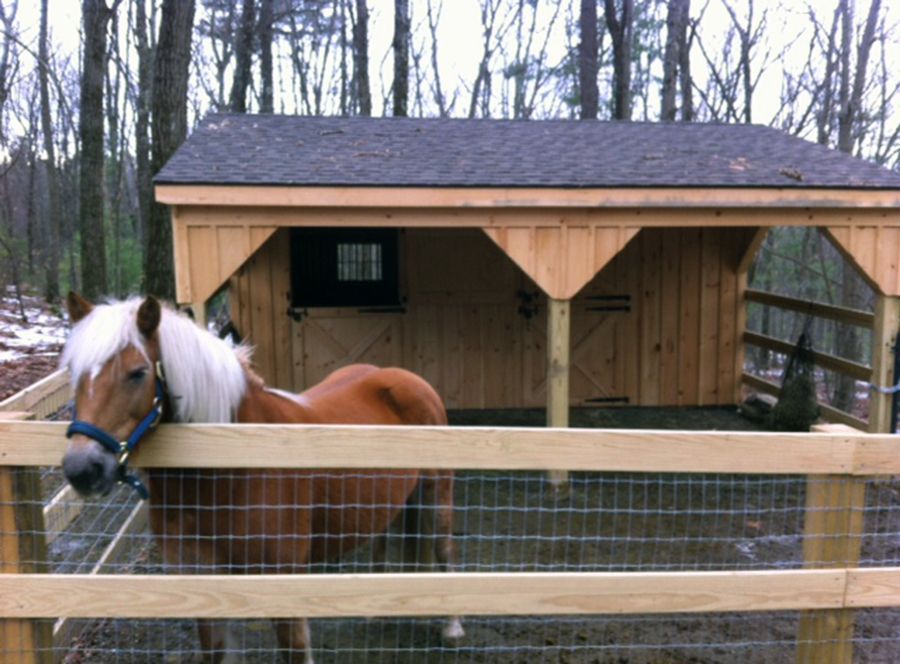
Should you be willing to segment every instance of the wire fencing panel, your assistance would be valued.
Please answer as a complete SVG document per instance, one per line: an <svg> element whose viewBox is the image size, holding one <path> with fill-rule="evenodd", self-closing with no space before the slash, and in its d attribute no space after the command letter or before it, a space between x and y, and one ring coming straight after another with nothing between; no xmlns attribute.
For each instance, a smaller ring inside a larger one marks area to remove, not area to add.
<svg viewBox="0 0 900 664"><path fill-rule="evenodd" d="M568 492L558 495L540 472L458 472L454 492L455 570L467 572L617 572L800 569L806 564L803 547L807 476L627 473L572 473ZM442 642L440 619L355 618L311 620L312 642L317 662L735 662L792 661L797 635L799 612L755 612L735 614L685 614L646 616L463 618L467 634L456 646ZM243 570L240 565L164 562L132 490L122 487L109 495L83 501L70 494L52 504L56 512L74 515L69 521L47 518L48 532L26 531L19 536L46 538L50 571L65 573L265 572L296 571L344 573L422 569L403 555L407 543L400 517L391 529L383 559L368 540L340 560L326 559L292 569L264 563ZM223 489L238 478L260 476L259 472L169 471L193 486L216 477L216 509L186 501L157 507L162 518L177 508L181 518L214 525L176 543L185 551L213 541L237 561L248 547L285 546L285 522L298 516L291 497L282 492L248 505ZM56 623L52 659L69 662L189 662L201 657L194 620L69 620ZM868 481L860 566L900 566L900 481ZM891 662L900 648L900 610L858 611L855 641L858 662ZM247 662L287 662L268 621L228 621L230 646ZM343 499L345 527L322 546L333 551L357 536L361 504L348 494ZM19 473L37 473L43 490L40 507L50 503L61 481L57 470L26 469ZM279 526L240 536L233 524L277 514ZM23 661L21 644L3 640L3 661ZM341 483L343 475L315 472L323 481ZM420 547L439 537L433 533L417 540ZM38 567L43 561L23 561Z"/></svg>

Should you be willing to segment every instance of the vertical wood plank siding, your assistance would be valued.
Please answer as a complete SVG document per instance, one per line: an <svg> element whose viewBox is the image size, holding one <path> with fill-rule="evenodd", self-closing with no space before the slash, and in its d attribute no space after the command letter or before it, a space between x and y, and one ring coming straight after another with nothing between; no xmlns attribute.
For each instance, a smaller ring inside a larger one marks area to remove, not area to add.
<svg viewBox="0 0 900 664"><path fill-rule="evenodd" d="M288 230L278 230L230 281L233 318L248 341L256 346L256 367L268 382L286 389L304 390L338 367L351 362L401 365L421 374L434 384L451 408L542 407L546 404L546 330L547 298L521 269L478 229L406 229L401 235L406 304L404 313L361 313L355 309L309 309L297 323L287 315L289 283ZM736 368L741 366L742 298L746 282L738 273L738 261L756 229L740 228L650 228L642 230L572 301L571 401L580 405L593 398L625 397L635 405L711 405L736 402ZM630 297L630 311L618 310L626 301L603 299L613 295Z"/></svg>

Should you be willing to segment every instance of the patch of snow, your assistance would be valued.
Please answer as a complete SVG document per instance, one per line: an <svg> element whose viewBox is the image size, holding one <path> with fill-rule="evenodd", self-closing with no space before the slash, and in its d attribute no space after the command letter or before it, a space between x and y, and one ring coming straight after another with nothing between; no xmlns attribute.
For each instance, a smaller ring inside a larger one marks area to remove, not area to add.
<svg viewBox="0 0 900 664"><path fill-rule="evenodd" d="M19 302L14 296L13 287L6 287L6 297L0 297L0 363L12 362L27 356L56 356L67 337L68 327L64 318L47 310L39 298L28 296L23 297L24 310L28 322L24 322L20 316Z"/></svg>

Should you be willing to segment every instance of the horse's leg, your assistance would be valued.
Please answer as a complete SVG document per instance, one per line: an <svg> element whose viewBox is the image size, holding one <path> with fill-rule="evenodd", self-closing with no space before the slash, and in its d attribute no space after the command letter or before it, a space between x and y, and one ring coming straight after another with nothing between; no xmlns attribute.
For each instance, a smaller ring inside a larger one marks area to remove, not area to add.
<svg viewBox="0 0 900 664"><path fill-rule="evenodd" d="M243 661L239 654L240 644L236 636L224 622L212 620L197 620L197 626L203 657L204 664L237 664Z"/></svg>
<svg viewBox="0 0 900 664"><path fill-rule="evenodd" d="M419 489L413 495L418 494L419 504L410 506L418 515L411 513L407 522L412 528L407 527L407 544L415 547L416 564L441 571L451 571L455 565L455 549L453 541L453 473L434 471L422 472ZM456 642L465 635L459 616L453 616L446 619L441 635L447 642ZM407 548L407 556L411 552Z"/></svg>
<svg viewBox="0 0 900 664"><path fill-rule="evenodd" d="M151 529L157 534L165 569L177 574L207 573L211 570L216 571L216 558L214 546L192 536L196 531L195 517L191 511L177 508L151 505L150 514ZM203 664L236 664L242 660L239 654L240 641L225 622L212 620L196 620Z"/></svg>
<svg viewBox="0 0 900 664"><path fill-rule="evenodd" d="M285 661L289 664L314 664L310 633L308 621L304 618L298 619L273 621L281 648L285 653Z"/></svg>

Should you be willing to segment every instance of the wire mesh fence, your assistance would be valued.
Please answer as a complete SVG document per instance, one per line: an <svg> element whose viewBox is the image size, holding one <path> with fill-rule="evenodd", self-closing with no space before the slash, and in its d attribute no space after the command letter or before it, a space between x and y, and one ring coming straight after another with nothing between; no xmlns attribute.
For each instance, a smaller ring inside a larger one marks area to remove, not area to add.
<svg viewBox="0 0 900 664"><path fill-rule="evenodd" d="M835 482L806 476L626 473L572 473L567 491L559 494L539 472L458 472L454 492L455 570L470 572L599 572L795 569L820 561L804 560L804 526L807 492L818 482ZM312 643L318 662L519 662L766 662L791 660L797 641L798 612L646 616L465 618L466 638L451 646L441 640L440 620L384 618L312 620ZM200 564L189 570L175 561L164 562L156 539L136 515L147 508L124 486L105 497L82 500L73 495L52 503L54 509L75 516L68 522L56 521L56 530L24 532L19 535L46 539L49 572L74 573L257 572L300 571L261 564L249 570ZM71 662L119 662L194 661L201 655L194 621L135 620L57 621L54 659ZM859 563L863 567L900 565L900 481L869 480ZM405 552L408 537L399 518L384 541L385 551L367 541L339 560L327 554L301 571L340 573L422 570ZM860 611L856 633L857 662L892 662L900 650L900 611ZM230 622L230 643L247 662L286 662L268 621ZM289 514L294 506L281 495L249 506L221 495L214 510L239 520L248 512ZM199 531L185 547L203 540L227 541L231 550L276 540L285 533L263 531L243 536L208 529ZM197 521L216 519L208 504L155 505L163 519L170 508ZM17 472L38 473L44 492L40 507L50 504L60 479L56 471L33 469ZM214 474L188 473L188 483L260 475L222 470ZM339 482L346 477L336 473L316 473L325 482ZM350 500L344 506L348 519L360 505ZM420 547L439 536L433 533L417 540ZM852 567L856 560L830 561ZM31 560L24 565L39 567L44 561Z"/></svg>

